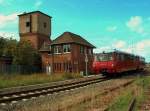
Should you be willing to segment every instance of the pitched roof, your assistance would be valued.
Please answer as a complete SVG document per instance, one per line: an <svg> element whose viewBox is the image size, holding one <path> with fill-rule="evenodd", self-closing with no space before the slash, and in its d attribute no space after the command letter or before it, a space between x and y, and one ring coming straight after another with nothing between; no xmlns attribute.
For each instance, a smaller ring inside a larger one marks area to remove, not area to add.
<svg viewBox="0 0 150 111"><path fill-rule="evenodd" d="M52 18L52 17L40 11L33 11L31 12L25 13L27 12L25 12L17 16L22 16L30 14L39 13L49 17Z"/></svg>
<svg viewBox="0 0 150 111"><path fill-rule="evenodd" d="M96 47L90 43L79 35L69 32L64 32L64 33L54 40L52 41L51 45L61 44L68 43L75 43L83 45L94 48Z"/></svg>

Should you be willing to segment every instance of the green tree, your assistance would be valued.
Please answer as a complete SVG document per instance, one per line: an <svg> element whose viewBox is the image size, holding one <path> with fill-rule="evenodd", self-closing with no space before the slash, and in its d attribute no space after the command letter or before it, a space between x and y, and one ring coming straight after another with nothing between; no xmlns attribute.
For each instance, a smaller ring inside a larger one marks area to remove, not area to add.
<svg viewBox="0 0 150 111"><path fill-rule="evenodd" d="M4 55L3 54L4 49L5 47L6 41L7 40L2 37L0 37L0 56Z"/></svg>
<svg viewBox="0 0 150 111"><path fill-rule="evenodd" d="M23 42L19 42L16 48L13 60L13 63L19 65L34 65L36 61L40 61L41 60L37 60L39 56L37 51L33 48L30 42L24 41Z"/></svg>
<svg viewBox="0 0 150 111"><path fill-rule="evenodd" d="M18 43L17 40L10 38L11 39L6 39L6 41L5 46L3 51L3 55L8 56L9 56L13 57Z"/></svg>

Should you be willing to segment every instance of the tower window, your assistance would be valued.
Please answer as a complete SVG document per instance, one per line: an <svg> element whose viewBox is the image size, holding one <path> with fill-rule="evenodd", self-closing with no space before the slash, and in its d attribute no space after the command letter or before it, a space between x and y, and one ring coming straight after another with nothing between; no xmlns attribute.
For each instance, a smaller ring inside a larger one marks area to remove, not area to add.
<svg viewBox="0 0 150 111"><path fill-rule="evenodd" d="M30 22L26 22L26 27L30 27Z"/></svg>
<svg viewBox="0 0 150 111"><path fill-rule="evenodd" d="M45 29L47 26L46 22L45 21L43 25Z"/></svg>

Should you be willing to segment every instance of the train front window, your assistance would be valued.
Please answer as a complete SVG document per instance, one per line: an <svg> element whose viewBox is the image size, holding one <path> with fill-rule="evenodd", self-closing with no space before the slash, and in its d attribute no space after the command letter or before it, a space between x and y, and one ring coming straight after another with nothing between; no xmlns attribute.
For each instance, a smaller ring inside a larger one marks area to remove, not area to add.
<svg viewBox="0 0 150 111"><path fill-rule="evenodd" d="M101 55L97 55L95 58L96 61L109 61L113 60L113 58L111 54L99 54Z"/></svg>

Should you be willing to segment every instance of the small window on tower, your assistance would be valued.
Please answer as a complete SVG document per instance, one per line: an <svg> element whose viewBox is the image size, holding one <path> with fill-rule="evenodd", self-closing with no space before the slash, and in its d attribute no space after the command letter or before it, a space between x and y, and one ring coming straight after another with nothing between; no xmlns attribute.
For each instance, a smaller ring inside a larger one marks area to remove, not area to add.
<svg viewBox="0 0 150 111"><path fill-rule="evenodd" d="M46 22L43 22L45 23L43 24L45 29L47 26Z"/></svg>
<svg viewBox="0 0 150 111"><path fill-rule="evenodd" d="M30 27L30 22L26 22L26 27Z"/></svg>

